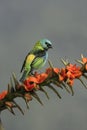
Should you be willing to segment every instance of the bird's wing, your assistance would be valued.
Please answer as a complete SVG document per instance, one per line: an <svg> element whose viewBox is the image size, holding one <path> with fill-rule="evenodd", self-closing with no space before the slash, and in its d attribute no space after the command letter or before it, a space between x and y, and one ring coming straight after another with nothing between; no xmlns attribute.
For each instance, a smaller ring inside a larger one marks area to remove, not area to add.
<svg viewBox="0 0 87 130"><path fill-rule="evenodd" d="M43 57L44 55L45 57L46 52L43 50L33 50L26 55L28 56L26 56L24 61L20 72L22 72L24 68L27 63L30 64L31 68L35 63L36 62L38 61L39 63L39 58ZM42 58L40 61L42 61L44 59Z"/></svg>
<svg viewBox="0 0 87 130"><path fill-rule="evenodd" d="M46 58L46 51L40 50L39 49L35 55L36 55L36 56L32 62L31 64L31 68L38 68L42 66Z"/></svg>
<svg viewBox="0 0 87 130"><path fill-rule="evenodd" d="M30 64L31 64L35 57L35 55L33 54L28 53L28 55L26 56L24 61L20 72L22 72L24 68L27 63Z"/></svg>
<svg viewBox="0 0 87 130"><path fill-rule="evenodd" d="M31 66L31 68L37 69L40 68L44 65L44 60L45 62L44 58L38 57L36 58L35 59L32 63Z"/></svg>

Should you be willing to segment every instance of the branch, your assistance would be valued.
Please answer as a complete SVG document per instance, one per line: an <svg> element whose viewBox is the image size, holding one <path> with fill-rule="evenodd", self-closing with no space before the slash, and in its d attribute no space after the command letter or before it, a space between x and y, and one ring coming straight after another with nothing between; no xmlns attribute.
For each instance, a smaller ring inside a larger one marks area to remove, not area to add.
<svg viewBox="0 0 87 130"><path fill-rule="evenodd" d="M15 115L14 108L18 108L18 109L24 116L24 113L21 107L15 100L15 98L20 97L24 100L27 108L29 109L29 103L34 97L42 106L43 104L43 103L37 93L37 91L40 91L44 93L49 100L49 96L45 89L45 87L47 87L53 91L57 96L57 97L61 99L62 98L58 91L58 89L65 89L66 91L67 92L73 96L74 94L73 86L74 84L74 80L77 79L81 82L84 87L87 88L86 84L83 82L82 77L86 79L87 79L87 58L82 55L81 56L81 60L75 60L81 65L72 64L67 61L66 61L62 59L61 60L64 65L65 66L61 68L57 68L53 67L52 63L49 60L49 66L46 70L45 72L41 73L35 72L34 75L29 76L22 82L18 81L16 77L15 73L13 73L11 78L10 79L10 83L8 83L8 88L2 92L0 94L0 112L1 112L6 109L7 109L14 115Z"/></svg>

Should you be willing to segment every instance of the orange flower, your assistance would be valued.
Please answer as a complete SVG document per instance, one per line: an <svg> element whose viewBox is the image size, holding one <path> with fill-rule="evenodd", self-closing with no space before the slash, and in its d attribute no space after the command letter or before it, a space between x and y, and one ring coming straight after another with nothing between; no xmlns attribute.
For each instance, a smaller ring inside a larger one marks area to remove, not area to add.
<svg viewBox="0 0 87 130"><path fill-rule="evenodd" d="M74 79L75 77L75 75L69 71L66 73L66 77L70 79Z"/></svg>
<svg viewBox="0 0 87 130"><path fill-rule="evenodd" d="M60 71L60 69L58 68L53 68L54 71L57 75Z"/></svg>
<svg viewBox="0 0 87 130"><path fill-rule="evenodd" d="M72 79L68 79L67 82L68 85L73 86L74 82L74 80Z"/></svg>
<svg viewBox="0 0 87 130"><path fill-rule="evenodd" d="M58 81L61 82L65 79L64 78L63 76L59 74Z"/></svg>
<svg viewBox="0 0 87 130"><path fill-rule="evenodd" d="M24 87L26 91L30 91L35 88L36 89L37 88L37 84L38 82L36 78L32 76L31 76L27 78L26 78L23 83L24 85Z"/></svg>
<svg viewBox="0 0 87 130"><path fill-rule="evenodd" d="M77 78L79 78L82 74L81 69L78 65L77 67L76 64L72 65L73 64L70 64L66 66L67 74L68 77L72 77L72 79Z"/></svg>
<svg viewBox="0 0 87 130"><path fill-rule="evenodd" d="M66 79L66 69L65 68L61 68L61 70L59 76L59 81L62 81Z"/></svg>
<svg viewBox="0 0 87 130"><path fill-rule="evenodd" d="M35 76L38 82L38 83L42 83L43 82L47 79L48 75L49 74L44 73L40 73L42 74L36 74L36 76Z"/></svg>
<svg viewBox="0 0 87 130"><path fill-rule="evenodd" d="M8 93L8 91L6 90L1 93L0 94L0 100L4 99L5 97Z"/></svg>
<svg viewBox="0 0 87 130"><path fill-rule="evenodd" d="M74 80L72 80L76 77L69 71L67 73L67 70L63 68L61 71L62 80L66 82L67 82L68 85L72 86L74 82Z"/></svg>
<svg viewBox="0 0 87 130"><path fill-rule="evenodd" d="M86 63L87 62L87 58L85 57L83 57L82 60L83 63Z"/></svg>
<svg viewBox="0 0 87 130"><path fill-rule="evenodd" d="M82 61L85 65L85 69L87 72L87 58L85 56L84 58L83 56Z"/></svg>
<svg viewBox="0 0 87 130"><path fill-rule="evenodd" d="M56 75L57 74L61 71L60 70L59 68L47 68L46 70L46 74L48 74L51 78L53 75L53 71Z"/></svg>

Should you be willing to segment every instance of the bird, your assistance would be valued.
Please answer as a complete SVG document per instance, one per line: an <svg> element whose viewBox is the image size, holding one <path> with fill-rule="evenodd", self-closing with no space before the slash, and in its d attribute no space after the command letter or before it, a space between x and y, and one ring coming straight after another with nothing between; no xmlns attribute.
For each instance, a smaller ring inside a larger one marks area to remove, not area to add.
<svg viewBox="0 0 87 130"><path fill-rule="evenodd" d="M26 78L28 75L32 75L34 70L37 70L43 67L45 64L48 58L48 49L53 48L52 45L51 41L50 41L47 39L42 39L38 41L37 41L34 46L32 50L26 55L28 56L26 56L24 61L20 72L23 72L22 77L21 76L20 80L22 83Z"/></svg>

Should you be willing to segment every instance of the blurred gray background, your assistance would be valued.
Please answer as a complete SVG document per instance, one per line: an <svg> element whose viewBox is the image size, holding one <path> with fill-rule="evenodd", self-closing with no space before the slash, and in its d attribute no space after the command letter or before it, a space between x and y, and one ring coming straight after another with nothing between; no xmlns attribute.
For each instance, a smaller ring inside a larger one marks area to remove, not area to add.
<svg viewBox="0 0 87 130"><path fill-rule="evenodd" d="M12 72L15 72L18 79L20 76L20 70L24 59L26 55L32 47L35 42L40 39L44 38L48 38L53 44L53 50L49 50L49 58L54 64L54 66L63 67L62 63L60 62L60 58L68 58L70 62L75 63L75 59L80 59L80 54L83 53L87 57L87 0L0 0L0 87L0 92L7 88L8 83ZM22 116L18 110L15 110L16 116L11 115L8 111L4 111L1 115L4 126L7 130L46 130L87 130L87 90L79 83L81 82L76 81L73 87L74 87L75 94L73 97L64 90L58 89L63 99L58 99L54 93L50 89L45 89L49 92L50 100L47 100L43 93L38 93L44 103L43 107L38 103L34 99L30 104L30 110L26 110L24 102L21 99L17 101L22 105L26 115ZM43 72L47 66L48 68L48 62L43 69Z"/></svg>

